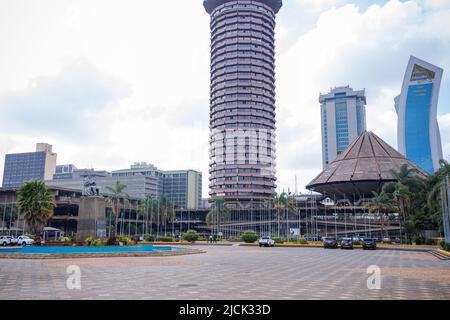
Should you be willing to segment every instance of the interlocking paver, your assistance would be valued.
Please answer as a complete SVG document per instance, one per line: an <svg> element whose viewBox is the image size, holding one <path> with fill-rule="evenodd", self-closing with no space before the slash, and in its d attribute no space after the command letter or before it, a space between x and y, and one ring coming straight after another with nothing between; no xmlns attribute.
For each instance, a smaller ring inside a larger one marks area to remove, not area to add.
<svg viewBox="0 0 450 320"><path fill-rule="evenodd" d="M360 251L327 250L308 248L259 248L234 246L232 247L205 247L206 254L178 257L99 258L89 259L49 260L10 260L0 259L0 299L225 299L436 299L450 299L450 262L439 260L426 253L391 251ZM78 265L81 269L81 290L70 290L66 288L66 268L70 265ZM369 275L365 272L370 265L380 266L382 274L382 290L367 290L366 282Z"/></svg>

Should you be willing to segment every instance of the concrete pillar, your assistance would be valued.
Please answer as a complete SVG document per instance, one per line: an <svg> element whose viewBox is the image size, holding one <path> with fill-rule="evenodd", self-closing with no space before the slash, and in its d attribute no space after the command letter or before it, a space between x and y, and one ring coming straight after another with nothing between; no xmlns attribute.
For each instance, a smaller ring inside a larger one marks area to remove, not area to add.
<svg viewBox="0 0 450 320"><path fill-rule="evenodd" d="M83 196L81 199L79 209L79 216L77 228L77 235L76 237L77 241L84 241L87 237L98 238L106 238L106 201L104 197L98 196L87 197Z"/></svg>

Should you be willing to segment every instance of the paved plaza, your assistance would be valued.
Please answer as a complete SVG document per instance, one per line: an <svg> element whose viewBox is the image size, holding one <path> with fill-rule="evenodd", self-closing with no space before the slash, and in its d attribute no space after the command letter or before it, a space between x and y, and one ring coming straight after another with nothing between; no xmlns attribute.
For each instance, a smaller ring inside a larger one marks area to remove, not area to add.
<svg viewBox="0 0 450 320"><path fill-rule="evenodd" d="M201 299L292 299L450 299L450 261L441 261L427 253L392 251L381 250L371 251L356 250L352 251L303 248L219 247L197 246L208 253L198 255L171 257L69 259L63 260L10 260L0 259L0 299ZM79 266L81 271L81 290L67 290L67 267L73 265ZM367 289L367 267L377 265L381 270L381 290L371 290Z"/></svg>

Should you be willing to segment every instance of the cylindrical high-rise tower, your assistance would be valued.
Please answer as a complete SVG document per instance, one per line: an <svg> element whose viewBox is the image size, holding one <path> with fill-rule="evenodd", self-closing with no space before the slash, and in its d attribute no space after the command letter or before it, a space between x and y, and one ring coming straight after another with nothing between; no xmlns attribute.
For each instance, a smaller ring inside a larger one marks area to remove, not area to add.
<svg viewBox="0 0 450 320"><path fill-rule="evenodd" d="M211 140L210 145L210 196L214 198L221 197L229 201L239 201L264 200L272 197L276 187L275 166L275 46L274 32L276 14L282 6L282 0L204 0L204 7L211 17L211 72L210 117Z"/></svg>

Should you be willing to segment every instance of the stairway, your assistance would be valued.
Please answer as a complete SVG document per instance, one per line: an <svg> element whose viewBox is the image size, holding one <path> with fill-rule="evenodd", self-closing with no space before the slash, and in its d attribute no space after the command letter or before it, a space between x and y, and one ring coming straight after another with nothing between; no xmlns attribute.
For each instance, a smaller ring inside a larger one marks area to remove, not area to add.
<svg viewBox="0 0 450 320"><path fill-rule="evenodd" d="M446 254L436 250L437 251L430 251L429 253L441 260L450 260L450 255L448 254Z"/></svg>

